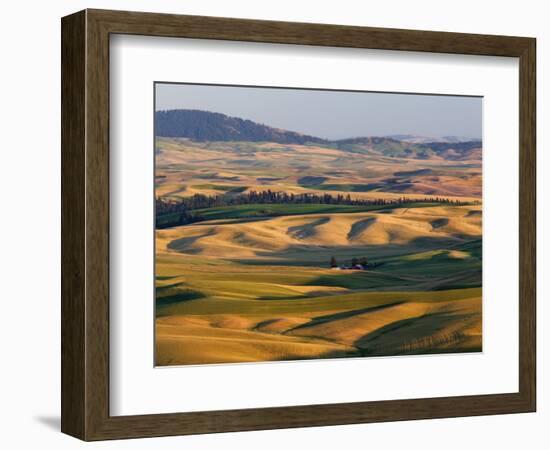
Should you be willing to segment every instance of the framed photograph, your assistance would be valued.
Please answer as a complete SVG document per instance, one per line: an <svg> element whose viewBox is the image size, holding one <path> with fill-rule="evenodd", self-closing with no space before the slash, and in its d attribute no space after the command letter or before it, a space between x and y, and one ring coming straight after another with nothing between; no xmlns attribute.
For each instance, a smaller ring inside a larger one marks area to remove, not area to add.
<svg viewBox="0 0 550 450"><path fill-rule="evenodd" d="M479 35L85 9L62 20L62 431L83 441L527 412L536 409L535 270L535 38Z"/></svg>

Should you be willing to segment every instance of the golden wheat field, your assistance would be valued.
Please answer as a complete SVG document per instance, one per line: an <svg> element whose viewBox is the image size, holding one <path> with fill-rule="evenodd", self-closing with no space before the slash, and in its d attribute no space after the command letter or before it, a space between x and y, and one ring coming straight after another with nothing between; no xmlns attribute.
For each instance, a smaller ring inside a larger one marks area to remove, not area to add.
<svg viewBox="0 0 550 450"><path fill-rule="evenodd" d="M362 152L316 145L285 145L266 142L195 142L185 139L157 138L156 193L167 213L156 220L156 365L175 365L248 362L480 351L482 347L482 235L481 162L476 152L461 161L434 156L423 159L390 157L367 148ZM182 215L176 208L181 200L192 199L198 206ZM264 203L252 203L257 196ZM276 193L285 193L284 202ZM202 208L198 202L211 202Z"/></svg>

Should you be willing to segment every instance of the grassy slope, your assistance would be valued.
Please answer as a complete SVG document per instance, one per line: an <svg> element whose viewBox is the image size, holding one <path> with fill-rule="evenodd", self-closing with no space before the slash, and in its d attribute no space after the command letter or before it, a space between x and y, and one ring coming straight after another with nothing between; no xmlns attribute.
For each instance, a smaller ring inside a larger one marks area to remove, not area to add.
<svg viewBox="0 0 550 450"><path fill-rule="evenodd" d="M159 281L157 316L157 364L192 364L352 356L386 354L427 353L437 351L472 351L481 347L481 287L433 291L371 291L372 286L407 287L408 280L396 276L386 277L378 273L361 273L351 281L346 274L317 268L262 266L240 266L234 263L206 265L196 261L190 265L182 263L181 267L161 258L157 269L162 273L186 273Z"/></svg>
<svg viewBox="0 0 550 450"><path fill-rule="evenodd" d="M477 159L465 161L447 161L436 157L432 159L396 158L386 156L382 153L368 151L354 152L347 150L311 145L285 145L270 143L216 142L202 143L160 138L156 144L160 150L156 157L157 195L177 198L198 193L214 195L234 187L246 187L250 190L275 189L298 193L308 192L331 193L352 192L354 197L369 198L382 195L389 198L404 194L413 195L443 195L447 197L478 198L481 194L481 161ZM322 184L302 185L304 180L323 180Z"/></svg>
<svg viewBox="0 0 550 450"><path fill-rule="evenodd" d="M296 215L328 213L348 213L385 210L396 208L390 205L377 205L361 206L341 205L319 204L250 204L248 205L242 205L223 207L219 207L195 210L194 212L207 220L227 219L253 217L270 217ZM437 203L423 203L417 202L406 206L410 208L421 207L437 206Z"/></svg>
<svg viewBox="0 0 550 450"><path fill-rule="evenodd" d="M217 207L193 210L192 214L200 218L201 221L208 220L238 219L243 218L256 218L286 216L328 213L335 214L341 214L372 211L381 211L394 209L395 205L373 205L363 206L341 205L319 204L248 204L232 206ZM173 224L181 215L181 213L167 213L156 217L157 226L162 229L165 224ZM407 205L407 208L419 208L435 206L439 206L441 204L436 202L431 203L427 202L414 202Z"/></svg>
<svg viewBox="0 0 550 450"><path fill-rule="evenodd" d="M426 207L378 210L336 205L244 205L233 209L213 208L202 212L210 221L157 232L157 364L192 364L481 350L481 207L446 208ZM470 201L481 195L481 161L448 162L438 159L420 160L388 157L396 149L389 149L387 156L360 146L345 149L266 143L201 143L162 139L158 140L156 195L178 198L196 194L217 195L221 193L271 189L291 193L351 193L353 198L384 198L442 196ZM354 257L364 257L381 264L368 272L339 271L326 269L332 255L342 264ZM323 184L301 186L299 180L323 177Z"/></svg>
<svg viewBox="0 0 550 450"><path fill-rule="evenodd" d="M473 351L481 349L481 240L477 236L437 240L437 248L425 250L426 243L403 242L399 245L356 245L327 247L324 243L356 238L350 231L356 221L365 219L359 214L338 215L338 221L331 223L318 218L282 217L256 223L245 222L197 225L194 229L213 232L209 240L221 236L220 240L207 242L204 248L207 254L215 245L230 244L235 235L227 229L241 232L237 248L244 245L252 249L248 261L204 255L199 252L186 253L197 241L187 240L170 250L170 245L183 229L192 233L193 227L157 232L157 365L192 364L374 355L406 354L455 351ZM408 226L413 226L417 234L423 229L430 229L432 234L451 235L456 232L470 231L480 224L480 217L466 208L440 207L407 211L394 211L382 215L380 231L371 227L369 240L383 232L396 241L409 239ZM338 271L326 269L327 254L352 255L362 248L371 260L383 263L374 270L362 272ZM257 232L267 233L266 242L278 241L285 251L272 250L279 262L267 259L259 264ZM308 265L287 265L303 256L308 247L319 248L323 266L307 260ZM299 232L300 250L291 249L283 237L291 238ZM442 215L449 219L445 225L434 230L429 224ZM316 224L313 234L303 233L312 219ZM332 227L326 236L317 227ZM282 235L273 237L268 231L275 232L286 230ZM395 250L387 256L387 246ZM223 253L235 250L225 246Z"/></svg>

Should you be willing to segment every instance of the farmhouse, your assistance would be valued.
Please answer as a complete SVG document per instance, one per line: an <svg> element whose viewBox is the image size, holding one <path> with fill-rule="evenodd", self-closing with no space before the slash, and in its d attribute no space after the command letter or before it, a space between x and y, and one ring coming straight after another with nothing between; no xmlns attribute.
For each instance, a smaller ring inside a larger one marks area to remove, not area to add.
<svg viewBox="0 0 550 450"><path fill-rule="evenodd" d="M340 270L369 270L369 264L366 258L362 258L358 259L357 258L353 258L350 265L338 265L335 258L332 256L330 263L331 269Z"/></svg>
<svg viewBox="0 0 550 450"><path fill-rule="evenodd" d="M332 267L332 269L341 270L368 270L368 267L360 264L355 264L357 265L349 266L345 266L347 265Z"/></svg>

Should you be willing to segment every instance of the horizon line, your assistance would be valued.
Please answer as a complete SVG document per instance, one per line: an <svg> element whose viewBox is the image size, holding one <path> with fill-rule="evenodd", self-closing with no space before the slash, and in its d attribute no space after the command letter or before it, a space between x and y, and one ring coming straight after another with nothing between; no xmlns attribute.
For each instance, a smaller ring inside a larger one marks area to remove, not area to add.
<svg viewBox="0 0 550 450"><path fill-rule="evenodd" d="M465 139L456 142L483 142L482 137L466 136L447 134L437 136L433 135L402 133L398 132L389 134L370 134L358 135L336 139L330 139L298 131L277 127L250 119L231 115L216 111L201 109L178 107L180 108L160 109L155 109L154 113L176 111L192 111L203 112L213 114L218 114L227 117L251 122L277 130L294 133L326 141L327 142L337 142L346 140L366 138L388 138L402 142L408 142L407 139L398 139L394 136L408 136L412 138L436 139L453 138ZM425 141L424 144L438 141ZM170 137L168 136L157 136L155 133L155 137ZM422 142L418 142L415 144L422 144ZM283 90L288 88L279 88ZM416 142L410 142L414 144ZM180 83L184 84L188 83ZM297 89L301 88L293 88Z"/></svg>

